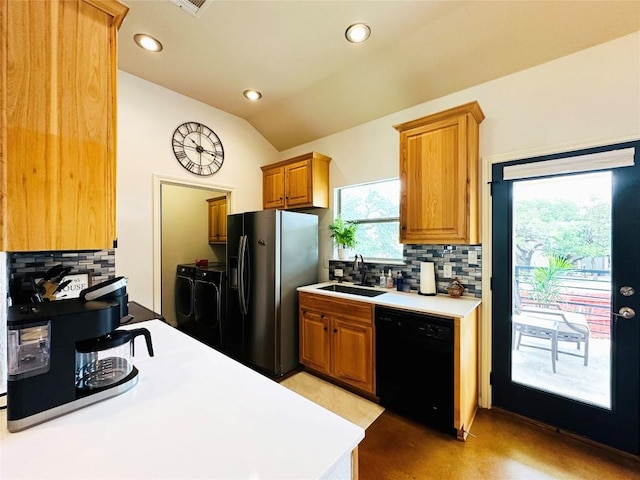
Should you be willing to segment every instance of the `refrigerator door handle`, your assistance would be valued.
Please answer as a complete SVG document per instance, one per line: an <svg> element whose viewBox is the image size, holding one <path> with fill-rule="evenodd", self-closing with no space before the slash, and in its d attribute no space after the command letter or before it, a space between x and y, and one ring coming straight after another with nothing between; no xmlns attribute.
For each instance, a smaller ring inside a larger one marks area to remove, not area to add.
<svg viewBox="0 0 640 480"><path fill-rule="evenodd" d="M238 255L238 300L239 304L240 312L243 316L245 314L244 309L244 296L243 285L244 281L243 277L244 265L243 266L244 258L244 242L245 236L241 235L239 238Z"/></svg>
<svg viewBox="0 0 640 480"><path fill-rule="evenodd" d="M247 250L247 242L248 238L246 235L242 235L239 240L238 271L239 278L238 287L238 292L240 311L241 315L247 315L248 311L247 304L248 297L247 286L248 281L247 277L249 270Z"/></svg>

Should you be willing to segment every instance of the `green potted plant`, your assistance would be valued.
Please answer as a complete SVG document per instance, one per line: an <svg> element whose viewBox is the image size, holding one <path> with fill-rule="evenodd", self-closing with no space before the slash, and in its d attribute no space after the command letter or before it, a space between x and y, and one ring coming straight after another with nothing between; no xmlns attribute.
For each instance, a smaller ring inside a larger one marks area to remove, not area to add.
<svg viewBox="0 0 640 480"><path fill-rule="evenodd" d="M345 259L345 250L354 248L357 243L356 235L358 228L357 222L351 221L344 221L341 217L337 217L328 227L331 233L330 236L334 241L338 249L338 259Z"/></svg>
<svg viewBox="0 0 640 480"><path fill-rule="evenodd" d="M533 290L532 295L537 305L541 306L546 305L555 304L559 302L561 298L561 276L565 273L573 269L572 265L566 258L556 255L549 255L548 260L548 266L544 267L536 267L533 273Z"/></svg>

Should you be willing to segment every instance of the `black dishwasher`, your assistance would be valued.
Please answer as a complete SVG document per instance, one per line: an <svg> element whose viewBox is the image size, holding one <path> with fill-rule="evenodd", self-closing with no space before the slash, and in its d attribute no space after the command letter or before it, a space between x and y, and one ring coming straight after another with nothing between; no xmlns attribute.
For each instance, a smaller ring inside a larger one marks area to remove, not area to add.
<svg viewBox="0 0 640 480"><path fill-rule="evenodd" d="M382 307L376 307L375 323L376 329L376 393L380 400L380 404L387 409L455 436L457 432L454 426L454 360L453 356L454 340L454 328L452 319Z"/></svg>

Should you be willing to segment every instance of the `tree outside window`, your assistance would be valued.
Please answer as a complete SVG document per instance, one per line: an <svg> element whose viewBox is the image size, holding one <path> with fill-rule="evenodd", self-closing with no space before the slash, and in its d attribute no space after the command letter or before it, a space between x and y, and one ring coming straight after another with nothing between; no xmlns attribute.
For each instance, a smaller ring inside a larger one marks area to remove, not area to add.
<svg viewBox="0 0 640 480"><path fill-rule="evenodd" d="M402 244L399 243L399 208L400 186L399 179L390 179L385 181L342 187L336 190L336 217L340 216L344 221L356 221L359 225L357 236L358 243L356 251L368 259L394 259L401 260L403 256Z"/></svg>

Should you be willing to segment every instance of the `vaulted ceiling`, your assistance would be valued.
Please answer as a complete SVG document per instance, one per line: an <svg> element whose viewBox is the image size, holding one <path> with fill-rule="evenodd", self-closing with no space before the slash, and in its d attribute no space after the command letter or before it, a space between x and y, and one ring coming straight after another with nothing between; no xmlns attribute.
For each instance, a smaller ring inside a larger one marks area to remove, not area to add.
<svg viewBox="0 0 640 480"><path fill-rule="evenodd" d="M640 30L640 1L329 1L235 1L207 0L199 17L192 16L169 0L124 0L131 8L119 32L119 69L248 120L279 151L320 138L444 95L513 73ZM343 35L348 25L358 22L368 23L373 33L364 44L350 44ZM147 33L162 41L164 48L160 53L147 53L134 43L133 34ZM250 102L241 95L244 89L258 89L264 96L259 102Z"/></svg>

